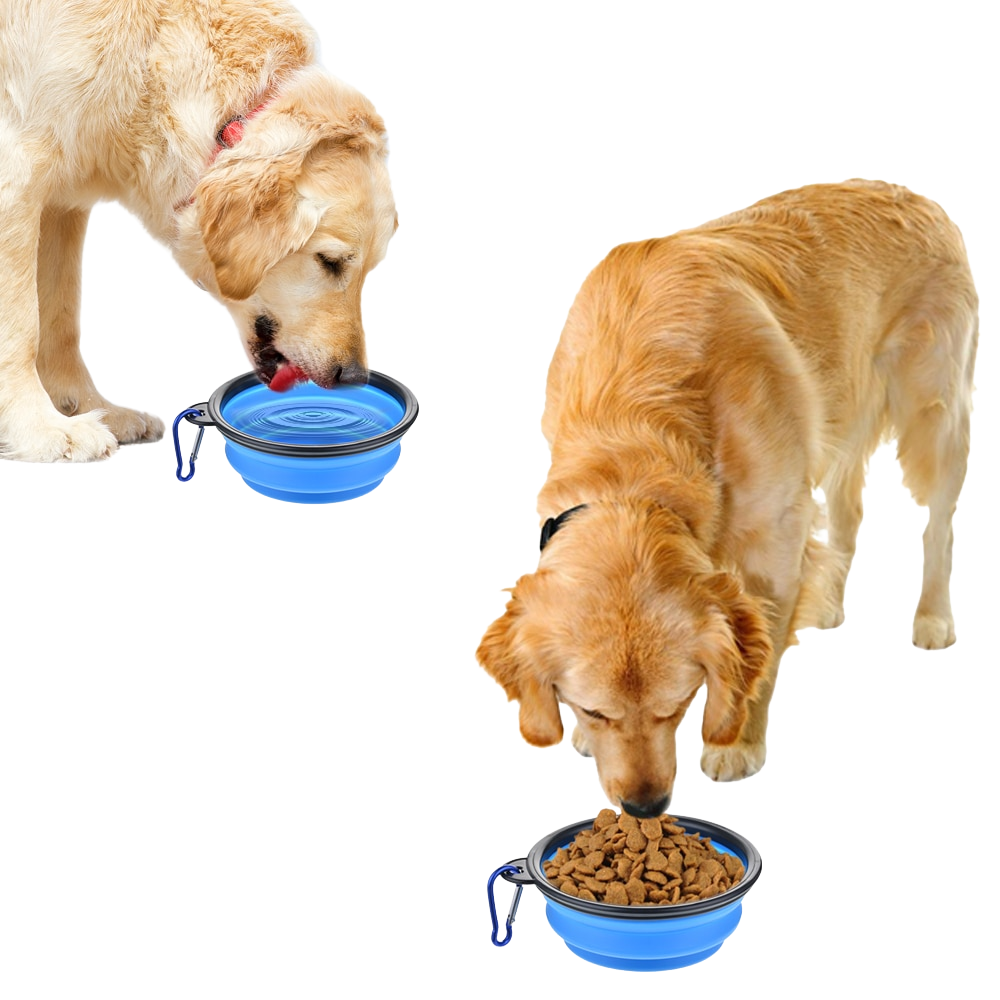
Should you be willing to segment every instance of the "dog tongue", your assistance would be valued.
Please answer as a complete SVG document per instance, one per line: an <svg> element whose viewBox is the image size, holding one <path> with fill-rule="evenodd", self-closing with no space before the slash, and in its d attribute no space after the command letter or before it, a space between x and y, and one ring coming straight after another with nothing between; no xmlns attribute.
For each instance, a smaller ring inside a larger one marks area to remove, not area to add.
<svg viewBox="0 0 1000 1000"><path fill-rule="evenodd" d="M307 380L308 376L303 370L294 364L286 363L279 367L269 383L269 388L274 391L279 392L285 392L298 382Z"/></svg>

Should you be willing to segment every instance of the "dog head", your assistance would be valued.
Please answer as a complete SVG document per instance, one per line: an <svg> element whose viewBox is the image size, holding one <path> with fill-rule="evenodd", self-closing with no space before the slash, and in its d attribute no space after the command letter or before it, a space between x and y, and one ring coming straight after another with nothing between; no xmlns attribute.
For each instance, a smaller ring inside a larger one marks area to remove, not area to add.
<svg viewBox="0 0 1000 1000"><path fill-rule="evenodd" d="M699 687L708 683L702 735L707 743L726 745L736 741L771 648L762 607L745 595L734 576L717 572L675 516L655 506L597 503L577 512L543 551L537 572L518 580L504 615L488 629L477 652L479 662L519 704L520 733L531 745L546 746L559 742L563 734L559 702L568 704L578 720L573 745L595 758L602 787L611 802L636 816L659 815L669 804L676 771L675 731Z"/></svg>
<svg viewBox="0 0 1000 1000"><path fill-rule="evenodd" d="M249 124L241 142L221 152L201 177L192 203L181 218L178 256L186 271L227 306L241 330L246 351L263 382L270 383L278 370L288 365L321 386L367 380L367 362L361 316L361 293L365 275L383 258L397 222L385 161L387 155L383 122L365 97L316 70L307 70L288 81Z"/></svg>

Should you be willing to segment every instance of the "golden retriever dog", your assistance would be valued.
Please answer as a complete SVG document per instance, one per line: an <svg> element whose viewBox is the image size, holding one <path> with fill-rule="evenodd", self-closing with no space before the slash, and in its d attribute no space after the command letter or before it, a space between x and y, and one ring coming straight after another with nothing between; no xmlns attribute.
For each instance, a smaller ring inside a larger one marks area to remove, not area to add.
<svg viewBox="0 0 1000 1000"><path fill-rule="evenodd" d="M587 278L573 305L549 370L542 429L551 447L551 467L538 501L544 528L538 570L518 580L504 614L487 630L477 653L480 662L519 704L520 732L531 745L550 746L562 738L559 702L568 703L577 719L573 745L594 758L607 798L635 816L658 815L668 806L676 774L675 730L701 684L707 684L701 768L713 780L733 780L755 774L764 763L768 708L781 655L801 626L834 627L843 621L843 592L860 521L866 461L882 438L895 436L905 481L917 503L929 507L922 590L913 624L913 643L928 650L946 647L956 639L949 596L953 514L966 471L978 302L959 231L936 204L897 186L858 180L786 192L696 229L616 248ZM817 540L816 486L823 488L828 508L828 545Z"/></svg>
<svg viewBox="0 0 1000 1000"><path fill-rule="evenodd" d="M384 123L364 96L326 74L315 62L313 32L292 7L276 0L0 0L0 361L0 455L32 461L85 461L107 457L122 443L155 440L164 432L160 419L110 403L99 393L79 353L79 311L82 248L89 210L98 199L119 199L170 250L189 277L229 307L260 378L278 390L307 377L324 387L367 379L360 299L364 275L382 259L397 222L387 171Z"/></svg>

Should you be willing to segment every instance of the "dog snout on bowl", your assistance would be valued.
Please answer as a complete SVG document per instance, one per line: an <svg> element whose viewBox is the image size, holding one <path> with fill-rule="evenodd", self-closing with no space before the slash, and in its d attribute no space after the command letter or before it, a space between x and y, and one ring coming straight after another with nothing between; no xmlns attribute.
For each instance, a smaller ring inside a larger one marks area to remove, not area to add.
<svg viewBox="0 0 1000 1000"><path fill-rule="evenodd" d="M294 336L289 334L275 317L267 313L260 313L253 318L252 330L247 343L247 352L261 380L267 384L271 383L279 369L287 365L322 388L332 388L339 384L363 385L368 383L368 371L363 347L352 347L350 342L363 344L363 337L351 337L345 351L335 346L331 352L320 354L315 348L298 345Z"/></svg>
<svg viewBox="0 0 1000 1000"><path fill-rule="evenodd" d="M354 385L365 385L368 381L368 370L364 364L355 359L344 362L336 360L329 365L325 371L317 373L311 376L314 382L324 388L331 388L337 384Z"/></svg>
<svg viewBox="0 0 1000 1000"><path fill-rule="evenodd" d="M667 793L657 798L646 798L642 801L621 800L621 806L627 813L638 818L655 818L666 812L672 796Z"/></svg>
<svg viewBox="0 0 1000 1000"><path fill-rule="evenodd" d="M671 800L676 774L676 757L674 745L674 731L653 734L640 742L609 733L608 738L593 742L600 783L609 801L637 818L656 817L665 812Z"/></svg>

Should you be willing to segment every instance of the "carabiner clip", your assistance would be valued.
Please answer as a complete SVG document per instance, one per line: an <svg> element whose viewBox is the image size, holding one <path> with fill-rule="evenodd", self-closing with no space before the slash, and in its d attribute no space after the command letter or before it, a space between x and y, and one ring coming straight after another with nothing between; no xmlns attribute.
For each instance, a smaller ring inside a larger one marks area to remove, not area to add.
<svg viewBox="0 0 1000 1000"><path fill-rule="evenodd" d="M176 475L179 481L186 482L193 478L195 470L195 464L205 431L205 425L199 424L195 444L190 456L189 471L187 475L182 475L183 461L180 448L178 427L181 420L189 416L204 416L203 410L195 408L189 408L179 414L173 422L173 438L177 463Z"/></svg>
<svg viewBox="0 0 1000 1000"><path fill-rule="evenodd" d="M523 888L523 884L517 882L512 903L506 920L506 935L503 940L498 940L499 926L494 899L493 884L497 877L506 872L517 872L522 871L516 865L507 864L494 871L488 881L488 899L492 923L492 929L491 940L494 945L501 947L509 943L512 937L512 925L515 919L516 913Z"/></svg>

